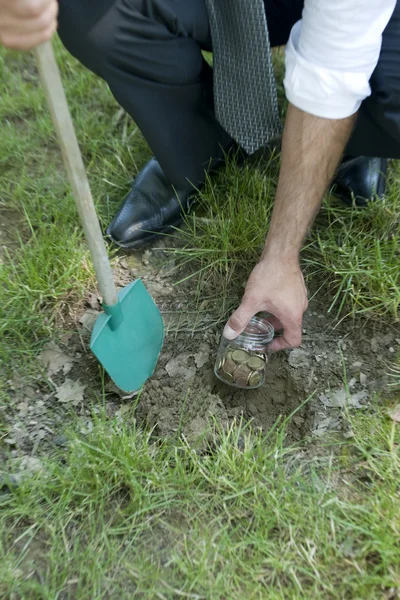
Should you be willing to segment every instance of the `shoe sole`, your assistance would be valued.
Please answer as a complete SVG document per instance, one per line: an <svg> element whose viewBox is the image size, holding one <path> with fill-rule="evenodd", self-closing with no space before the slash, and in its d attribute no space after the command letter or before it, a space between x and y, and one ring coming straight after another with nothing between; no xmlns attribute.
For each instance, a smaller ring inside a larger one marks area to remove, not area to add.
<svg viewBox="0 0 400 600"><path fill-rule="evenodd" d="M173 232L174 228L181 224L184 220L182 218L174 223L169 225L161 230L153 233L140 240L137 240L133 242L125 243L119 241L113 238L113 237L107 230L106 233L107 237L116 245L121 248L126 249L133 249L141 247L146 245L150 242L159 237L169 233Z"/></svg>

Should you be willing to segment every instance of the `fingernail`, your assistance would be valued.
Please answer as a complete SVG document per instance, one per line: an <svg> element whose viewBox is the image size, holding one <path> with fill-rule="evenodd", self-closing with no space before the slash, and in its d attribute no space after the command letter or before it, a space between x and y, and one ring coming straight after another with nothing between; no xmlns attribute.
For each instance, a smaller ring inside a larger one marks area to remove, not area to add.
<svg viewBox="0 0 400 600"><path fill-rule="evenodd" d="M233 340L238 337L238 335L236 331L228 325L226 325L223 332L223 336L228 340Z"/></svg>

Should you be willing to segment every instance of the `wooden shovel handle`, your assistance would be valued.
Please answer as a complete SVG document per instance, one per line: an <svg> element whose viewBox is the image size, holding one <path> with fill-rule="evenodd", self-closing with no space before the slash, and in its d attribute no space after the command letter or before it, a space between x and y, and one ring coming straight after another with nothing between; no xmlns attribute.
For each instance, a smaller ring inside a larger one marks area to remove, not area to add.
<svg viewBox="0 0 400 600"><path fill-rule="evenodd" d="M34 49L40 75L58 138L71 186L91 255L97 277L100 292L105 305L112 306L118 302L117 293L114 283L112 271L93 200L82 157L68 106L59 71L50 41Z"/></svg>

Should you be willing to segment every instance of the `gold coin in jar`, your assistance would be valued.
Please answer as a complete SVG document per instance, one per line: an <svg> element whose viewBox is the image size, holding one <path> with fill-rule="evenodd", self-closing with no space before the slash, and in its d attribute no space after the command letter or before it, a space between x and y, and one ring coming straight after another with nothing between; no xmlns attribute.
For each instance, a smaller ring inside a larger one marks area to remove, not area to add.
<svg viewBox="0 0 400 600"><path fill-rule="evenodd" d="M248 367L246 364L241 364L235 369L234 374L233 373L235 383L239 383L239 379L242 383L240 385L245 381L247 386L247 382L252 372Z"/></svg>
<svg viewBox="0 0 400 600"><path fill-rule="evenodd" d="M225 360L232 360L232 355L234 350L231 348L229 346L225 354Z"/></svg>
<svg viewBox="0 0 400 600"><path fill-rule="evenodd" d="M249 368L253 371L259 371L263 369L265 365L265 363L263 359L257 356L253 356L248 359L247 364Z"/></svg>
<svg viewBox="0 0 400 600"><path fill-rule="evenodd" d="M223 380L224 380L228 383L232 383L233 381L233 375L225 372L223 371L222 370L219 374Z"/></svg>
<svg viewBox="0 0 400 600"><path fill-rule="evenodd" d="M255 387L259 386L263 379L263 373L259 371L254 371L250 376L248 380L248 383L249 387Z"/></svg>
<svg viewBox="0 0 400 600"><path fill-rule="evenodd" d="M232 353L232 358L235 363L240 364L244 363L248 360L249 356L247 352L244 350L237 350Z"/></svg>
<svg viewBox="0 0 400 600"><path fill-rule="evenodd" d="M225 373L232 374L233 374L237 366L237 364L232 360L225 360L223 364L222 369Z"/></svg>

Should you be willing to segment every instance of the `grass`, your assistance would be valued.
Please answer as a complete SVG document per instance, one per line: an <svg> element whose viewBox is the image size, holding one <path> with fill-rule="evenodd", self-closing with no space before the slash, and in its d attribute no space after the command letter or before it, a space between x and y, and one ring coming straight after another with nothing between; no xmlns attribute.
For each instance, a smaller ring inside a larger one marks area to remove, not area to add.
<svg viewBox="0 0 400 600"><path fill-rule="evenodd" d="M339 598L360 599L397 598L400 590L400 521L399 516L400 432L381 410L350 420L354 436L350 443L325 448L318 456L304 455L304 447L284 447L285 424L281 424L265 439L237 422L225 433L212 424L207 449L193 449L182 440L154 440L150 433L136 428L133 417L111 423L99 416L91 434L83 438L71 432L69 448L47 462L42 473L0 498L0 598L39 599L73 598L78 600L110 598L270 599Z"/></svg>

